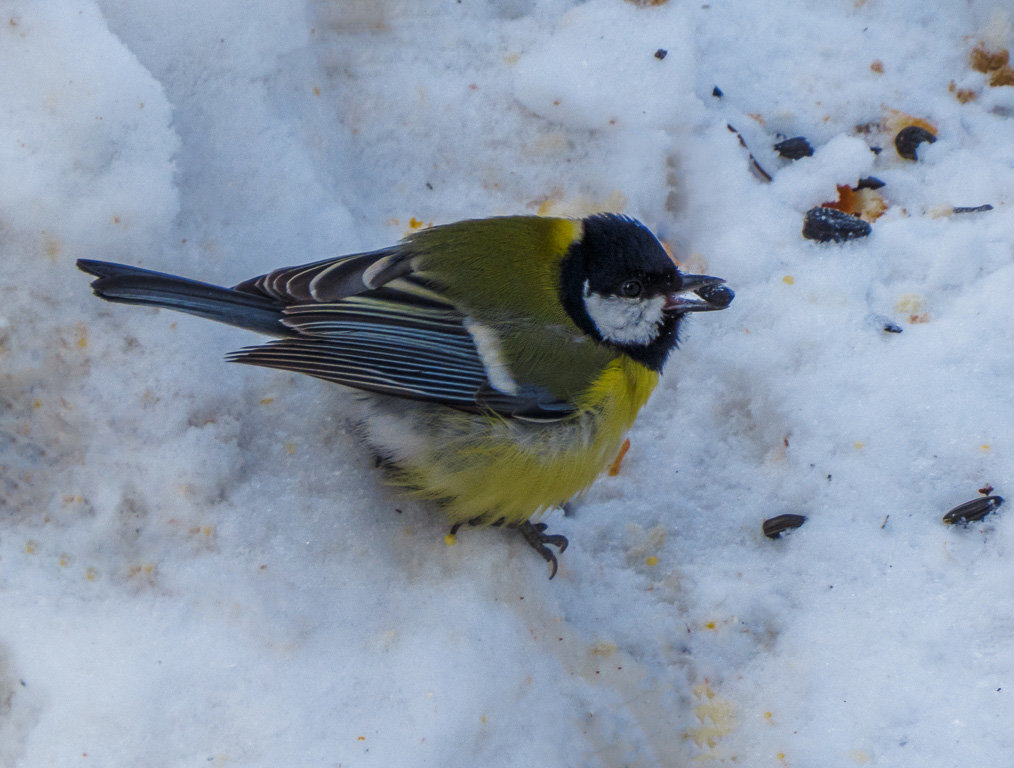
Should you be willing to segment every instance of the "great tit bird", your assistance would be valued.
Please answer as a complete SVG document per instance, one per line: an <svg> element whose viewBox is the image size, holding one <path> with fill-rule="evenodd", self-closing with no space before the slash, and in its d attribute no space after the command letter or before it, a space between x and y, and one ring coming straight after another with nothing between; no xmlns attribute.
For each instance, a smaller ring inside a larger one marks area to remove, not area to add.
<svg viewBox="0 0 1014 768"><path fill-rule="evenodd" d="M382 458L392 482L410 496L437 502L453 524L502 525L517 529L556 572L557 558L547 544L565 550L567 538L546 533L546 525L531 520L585 490L609 463L656 385L687 313L724 309L734 296L719 278L681 273L651 232L637 220L615 214L599 214L580 219L515 216L463 221L418 231L392 247L280 269L226 288L125 265L89 260L78 260L79 268L97 277L90 286L107 301L170 308L279 338L229 354L227 360L303 373L363 391L362 434Z"/></svg>

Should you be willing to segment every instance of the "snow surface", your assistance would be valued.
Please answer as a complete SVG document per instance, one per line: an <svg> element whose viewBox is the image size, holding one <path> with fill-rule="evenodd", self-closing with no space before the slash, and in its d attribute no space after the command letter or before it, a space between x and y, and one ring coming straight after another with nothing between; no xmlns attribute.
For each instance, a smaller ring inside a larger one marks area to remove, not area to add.
<svg viewBox="0 0 1014 768"><path fill-rule="evenodd" d="M968 63L977 42L998 50L1013 45L1009 0L733 0L640 6L620 0L380 0L306 1L5 0L0 10L0 251L0 766L675 766L706 762L747 766L1009 766L1014 764L1014 522L1007 507L968 528L943 526L941 515L988 484L1009 495L1014 468L1014 87L991 87ZM524 543L495 530L462 531L453 547L433 510L393 498L350 433L347 393L309 378L221 363L223 353L255 340L243 332L171 313L105 304L91 297L76 257L117 260L230 284L275 267L393 243L417 225L504 213L582 214L617 209L638 217L674 247L688 269L724 276L738 295L728 311L696 318L635 429L619 476L601 478L570 516L549 519L571 542L555 581ZM813 243L799 236L804 212L872 173L890 206L868 238L842 245ZM914 163L897 157L887 135L856 132L896 110L930 121L940 132ZM761 520L787 511L808 515L805 526L776 542L761 536ZM816 154L790 164L770 149L781 136L808 136ZM774 181L758 180L730 122ZM946 216L946 206L987 204L992 212Z"/></svg>

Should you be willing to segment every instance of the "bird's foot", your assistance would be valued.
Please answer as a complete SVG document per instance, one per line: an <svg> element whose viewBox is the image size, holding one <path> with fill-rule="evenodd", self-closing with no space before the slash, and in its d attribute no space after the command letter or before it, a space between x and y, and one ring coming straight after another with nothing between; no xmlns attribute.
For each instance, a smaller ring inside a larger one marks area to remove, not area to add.
<svg viewBox="0 0 1014 768"><path fill-rule="evenodd" d="M533 523L526 521L514 526L527 542L551 567L550 580L556 575L558 566L557 555L546 545L551 545L558 548L561 555L569 545L566 536L545 533L547 527L545 523Z"/></svg>
<svg viewBox="0 0 1014 768"><path fill-rule="evenodd" d="M517 530L525 540L551 567L550 580L556 575L558 568L557 555L546 545L551 545L557 547L560 553L564 552L568 545L568 541L565 536L545 533L548 524L525 522L518 524L507 524L506 527ZM459 521L450 528L450 535L455 536L464 523ZM480 516L466 521L471 526L482 525L483 521ZM493 527L503 526L505 522L504 518L500 518L489 524Z"/></svg>

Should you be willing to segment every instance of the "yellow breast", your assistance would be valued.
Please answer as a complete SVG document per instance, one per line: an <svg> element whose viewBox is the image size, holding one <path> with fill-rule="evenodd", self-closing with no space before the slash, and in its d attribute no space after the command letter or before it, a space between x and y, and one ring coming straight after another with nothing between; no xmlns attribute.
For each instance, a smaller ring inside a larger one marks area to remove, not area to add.
<svg viewBox="0 0 1014 768"><path fill-rule="evenodd" d="M611 363L576 402L581 412L567 419L546 423L525 422L488 415L467 414L440 407L420 407L418 428L427 434L426 449L409 456L398 457L392 481L413 496L437 501L453 522L469 521L519 523L584 491L614 458L627 432L658 382L658 374L622 355Z"/></svg>

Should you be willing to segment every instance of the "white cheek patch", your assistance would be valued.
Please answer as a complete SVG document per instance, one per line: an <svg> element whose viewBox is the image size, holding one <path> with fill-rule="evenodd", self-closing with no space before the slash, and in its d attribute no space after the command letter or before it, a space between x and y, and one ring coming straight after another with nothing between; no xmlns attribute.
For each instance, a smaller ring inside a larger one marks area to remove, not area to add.
<svg viewBox="0 0 1014 768"><path fill-rule="evenodd" d="M645 299L623 297L611 295L604 295L589 291L586 284L584 299L586 310L603 338L614 343L624 345L648 345L658 337L664 318L663 307L666 302L666 296L657 296Z"/></svg>
<svg viewBox="0 0 1014 768"><path fill-rule="evenodd" d="M504 360L500 343L496 333L486 326L467 318L463 324L472 338L490 383L494 388L503 393L513 395L518 393L519 388Z"/></svg>

